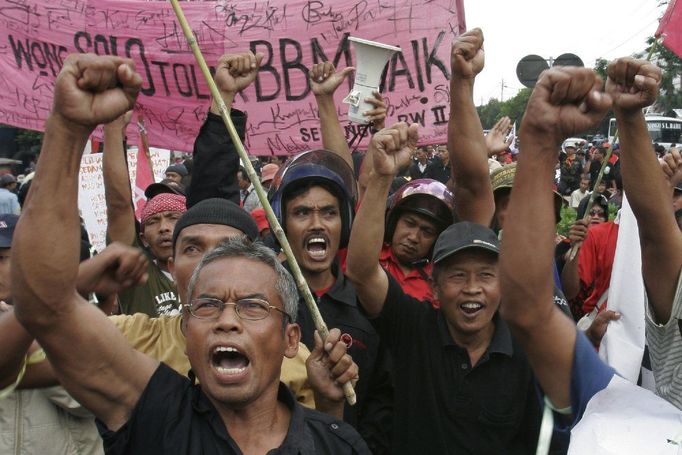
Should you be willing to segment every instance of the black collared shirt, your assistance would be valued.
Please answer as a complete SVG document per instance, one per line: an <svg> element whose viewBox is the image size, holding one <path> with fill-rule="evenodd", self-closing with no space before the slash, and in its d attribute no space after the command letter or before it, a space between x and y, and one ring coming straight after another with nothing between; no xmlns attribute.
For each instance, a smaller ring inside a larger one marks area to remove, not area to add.
<svg viewBox="0 0 682 455"><path fill-rule="evenodd" d="M434 158L428 165L426 170L424 178L428 178L433 179L439 181L445 185L451 177L452 173L450 162L445 166L440 158Z"/></svg>
<svg viewBox="0 0 682 455"><path fill-rule="evenodd" d="M387 453L393 401L393 389L389 374L389 361L385 347L381 345L379 336L370 322L359 309L355 290L352 284L341 271L337 260L332 266L332 272L336 278L335 283L327 292L317 299L318 307L324 321L329 329L336 328L352 337L353 342L348 351L358 366L360 378L356 386L357 404L353 406L346 405L344 411L344 420L357 428L375 455ZM298 305L297 323L301 326L302 337L301 341L312 351L314 347L314 321L302 297Z"/></svg>
<svg viewBox="0 0 682 455"><path fill-rule="evenodd" d="M108 431L102 423L98 422L107 454L183 454L242 454L241 450L230 436L218 412L198 385L192 385L191 381L162 363L151 378L138 402L127 423L116 432ZM329 416L303 407L297 403L288 388L280 382L278 400L286 405L291 411L291 419L287 435L281 446L267 453L272 454L301 455L328 454L370 454L369 449L356 431L352 427Z"/></svg>
<svg viewBox="0 0 682 455"><path fill-rule="evenodd" d="M421 302L405 294L395 280L389 275L389 288L382 313L372 322L388 347L393 361L392 377L395 385L395 403L392 454L487 454L534 453L540 421L540 406L535 392L532 372L524 353L512 338L509 329L501 318L494 317L495 331L489 347L476 365L472 367L467 351L456 344L450 334L443 314L428 303Z"/></svg>

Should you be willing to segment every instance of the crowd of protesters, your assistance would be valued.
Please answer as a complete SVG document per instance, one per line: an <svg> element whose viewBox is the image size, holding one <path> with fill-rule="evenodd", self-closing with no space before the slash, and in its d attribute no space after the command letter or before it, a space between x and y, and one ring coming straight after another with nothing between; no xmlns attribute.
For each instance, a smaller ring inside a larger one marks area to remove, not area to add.
<svg viewBox="0 0 682 455"><path fill-rule="evenodd" d="M588 68L555 67L540 75L515 138L510 134L511 120L503 117L485 136L472 98L475 78L484 68L483 33L477 28L456 38L451 51L450 112L446 144L421 144L418 124L385 124L386 106L376 91L365 114L373 132L359 166L346 141L333 95L353 70L319 62L310 69L309 80L319 111L323 148L293 156L286 161L254 162L273 213L287 237L293 258L287 257L268 222L263 205L220 116L219 100L214 100L195 141L192 159L168 166L163 181L149 185L139 219L133 207L125 153L125 132L143 80L129 59L74 54L66 59L54 88L54 106L47 123L38 165L23 186L26 193L20 208L15 177L0 178L0 453L79 453L486 454L567 453L575 435L570 431L584 419L601 442L591 453L617 453L618 438L599 436L609 421L594 421L604 392L615 385L629 392L609 396L638 422L654 419L653 408L682 417L682 332L678 327L680 304L682 155L673 147L659 162L641 110L655 102L662 72L647 61L622 58L609 63L606 82ZM638 224L646 302L647 353L641 364L653 372L657 397L626 381L597 357L603 336L623 315L606 306L620 222L612 214L622 205L624 191ZM103 175L107 210L107 248L93 256L77 207L78 172L85 143L96 126L104 125ZM263 55L246 52L223 55L216 66L215 81L240 137L244 139L249 114L232 107L235 95L254 83ZM621 129L619 145L565 141L597 125L611 108ZM323 339L292 275L294 258L330 333ZM567 236L556 235L566 205L578 212ZM349 405L343 388L352 383L358 402ZM644 430L633 425L622 432L647 440ZM649 402L650 407L628 404L629 396ZM679 445L679 427L669 439Z"/></svg>

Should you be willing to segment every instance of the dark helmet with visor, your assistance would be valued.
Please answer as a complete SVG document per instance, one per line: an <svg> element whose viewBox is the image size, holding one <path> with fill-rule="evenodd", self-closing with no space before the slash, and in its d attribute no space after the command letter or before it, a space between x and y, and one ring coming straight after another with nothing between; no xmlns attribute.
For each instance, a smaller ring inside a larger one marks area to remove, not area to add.
<svg viewBox="0 0 682 455"><path fill-rule="evenodd" d="M285 225L284 220L288 195L297 188L318 183L323 187L330 189L339 202L342 225L340 248L346 247L348 243L357 199L357 185L352 168L340 157L333 152L321 149L301 153L290 158L279 170L273 179L269 192L268 198L276 217L284 229Z"/></svg>
<svg viewBox="0 0 682 455"><path fill-rule="evenodd" d="M396 191L388 200L384 241L391 242L397 222L403 212L411 212L424 216L435 223L439 234L453 222L454 198L452 194L443 183L432 179L416 179L405 184Z"/></svg>

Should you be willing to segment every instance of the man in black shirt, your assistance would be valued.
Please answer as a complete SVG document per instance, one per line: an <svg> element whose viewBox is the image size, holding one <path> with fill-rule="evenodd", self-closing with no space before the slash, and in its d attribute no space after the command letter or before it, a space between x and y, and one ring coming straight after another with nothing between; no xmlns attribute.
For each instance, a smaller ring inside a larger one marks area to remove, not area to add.
<svg viewBox="0 0 682 455"><path fill-rule="evenodd" d="M183 326L187 340L187 355L201 386L197 386L157 361L132 349L117 329L96 307L89 305L74 291L78 267L79 223L77 213L77 186L81 151L96 124L109 122L133 106L143 81L130 60L110 56L72 55L65 62L54 89L54 108L47 122L41 157L32 196L17 229L12 276L17 318L44 348L63 386L116 435L105 434L107 449L112 453L265 453L274 448L280 453L368 453L366 446L353 430L313 411L302 411L278 382L282 357L295 355L301 331L294 322L297 298L294 282L268 248L238 238L203 261L190 283L190 304L185 306ZM331 372L337 383L348 382L349 358L336 330L325 342L329 365L339 367ZM107 263L98 283L103 286L129 274L144 282L144 261ZM53 226L60 226L61 242L53 242ZM229 62L221 60L217 71L228 71ZM158 388L159 383L170 388L167 397ZM176 412L181 409L188 412L180 416ZM61 198L50 197L58 191Z"/></svg>
<svg viewBox="0 0 682 455"><path fill-rule="evenodd" d="M439 145L437 151L437 155L429 164L425 172L425 178L428 178L439 181L444 184L447 184L452 177L452 171L448 149L446 145Z"/></svg>
<svg viewBox="0 0 682 455"><path fill-rule="evenodd" d="M338 154L325 150L315 150L297 155L282 168L269 197L274 211L287 235L293 252L308 285L316 297L321 315L330 326L338 328L353 339L349 352L358 366L360 377L357 387L357 404L353 407L346 405L344 420L357 428L374 453L384 453L388 444L388 432L392 401L392 389L386 365L387 357L378 335L358 306L355 290L342 271L338 257L339 249L347 246L356 202L355 179L351 168ZM297 319L301 329L301 341L313 350L314 321L306 305L299 304Z"/></svg>
<svg viewBox="0 0 682 455"><path fill-rule="evenodd" d="M470 453L474 454L529 453L534 449L539 422L539 403L535 395L531 370L523 352L513 340L506 325L497 315L500 298L497 270L499 243L493 231L484 226L468 222L455 223L440 234L433 250L433 290L441 309L407 296L396 281L378 264L384 228L381 211L393 176L407 160L418 138L417 126L400 123L376 133L370 144L370 154L373 158L375 177L370 180L352 230L348 253L347 275L354 284L361 304L392 355L396 401L395 406L392 453Z"/></svg>
<svg viewBox="0 0 682 455"><path fill-rule="evenodd" d="M429 164L428 158L425 150L422 146L416 149L415 155L416 159L411 165L408 173L411 180L427 178L427 172Z"/></svg>

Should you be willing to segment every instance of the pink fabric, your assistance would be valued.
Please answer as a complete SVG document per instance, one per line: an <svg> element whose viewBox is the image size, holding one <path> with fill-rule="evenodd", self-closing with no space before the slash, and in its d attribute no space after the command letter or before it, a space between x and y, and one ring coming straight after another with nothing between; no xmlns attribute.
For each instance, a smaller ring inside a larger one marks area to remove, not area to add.
<svg viewBox="0 0 682 455"><path fill-rule="evenodd" d="M666 12L660 21L659 26L655 34L656 38L664 34L663 44L678 56L682 58L682 3L677 6L677 0L671 0L668 5Z"/></svg>
<svg viewBox="0 0 682 455"><path fill-rule="evenodd" d="M308 80L308 70L315 63L329 59L339 68L356 65L354 49L348 39L348 35L402 47L402 55L397 55L389 62L384 94L388 107L387 125L399 120L421 123L420 141L424 143L442 143L446 141L449 101L450 45L454 37L465 30L463 0L435 0L427 2L358 2L354 1L259 0L235 2L196 1L180 2L208 64L215 66L221 54L242 52L251 48L265 55L256 82L236 97L235 107L249 112L246 145L253 154L289 155L322 146L318 111ZM168 1L88 0L57 2L50 0L34 0L26 4L12 0L0 0L0 37L5 50L0 55L0 123L42 131L52 106L54 82L66 57L74 52L91 52L132 58L143 79L143 88L136 105L137 114L144 114L150 146L190 152L210 104L209 91ZM344 83L337 91L335 99L348 140L358 131L358 125L346 123L347 105L340 102L350 91L350 84ZM126 133L130 142L136 141L138 133L132 124Z"/></svg>

